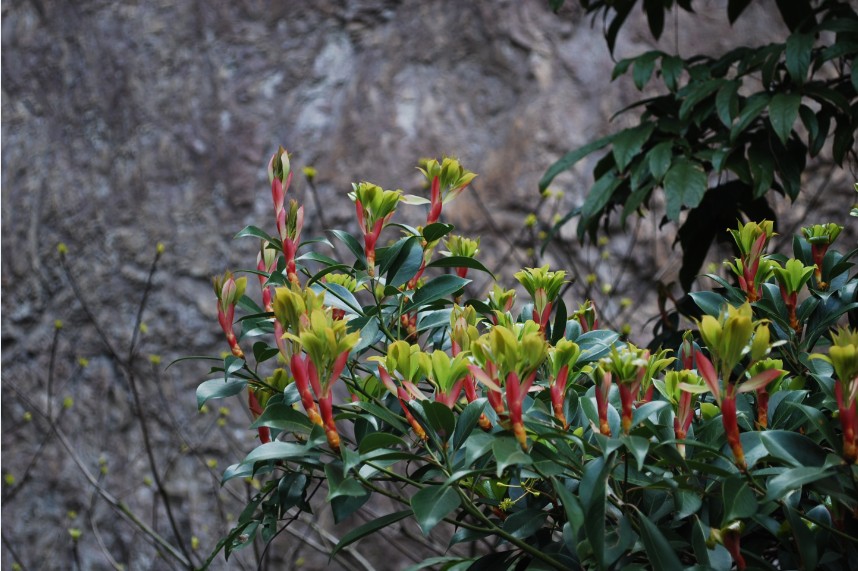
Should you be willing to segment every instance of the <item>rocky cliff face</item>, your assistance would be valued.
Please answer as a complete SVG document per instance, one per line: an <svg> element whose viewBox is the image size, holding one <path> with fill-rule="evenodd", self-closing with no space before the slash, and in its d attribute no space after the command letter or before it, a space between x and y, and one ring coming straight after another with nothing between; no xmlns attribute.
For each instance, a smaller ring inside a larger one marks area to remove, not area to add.
<svg viewBox="0 0 858 571"><path fill-rule="evenodd" d="M297 178L294 190L307 202L308 235L320 234L322 223L351 225L352 210L344 195L356 179L418 191L417 158L452 154L481 176L447 216L463 233L481 235L488 263L498 269L531 263L536 231L522 231L522 218L535 207L537 180L558 155L611 129L609 116L638 95L625 83L608 81L612 62L601 36L601 22L587 22L574 4L555 16L543 1L365 0L186 2L30 1L4 3L2 26L2 224L3 470L18 480L4 489L4 567L11 564L13 551L27 567L67 569L75 556L84 568L107 568L111 556L128 568L156 567L155 550L137 538L102 501L91 500L91 489L36 411L51 408L85 466L96 475L104 464L111 466L102 483L136 509L149 509L160 532L172 538L162 510L151 511L154 493L137 425L131 383L137 383L185 542L194 534L208 550L235 516L225 495L244 491L218 492L216 474L253 445L243 417L218 425L212 416L196 418L193 389L206 373L205 364L182 363L163 373L163 364L187 354L217 354L222 350L209 280L212 274L251 263L255 244L230 239L246 223L272 227L264 163L279 143L293 152L293 165L317 168L318 203ZM686 55L730 42L721 19L724 2L712 1L691 29L680 15L666 44ZM595 269L601 281L631 288L637 304L645 290L634 285L672 267L664 242L647 241L637 247L622 280L603 266ZM581 202L590 181L587 164L557 180L565 195L541 211L546 225L553 215ZM105 340L125 360L135 334L135 322L157 242L166 245L142 318L145 330L125 369L105 347ZM550 250L548 259L555 267L578 263L577 274L588 274L600 252L576 246L570 259ZM741 39L752 33L760 42L781 31L767 28L764 3L733 32ZM637 53L650 41L643 22L636 22L622 36L617 55ZM68 246L67 262L85 305L60 267L56 246L61 242ZM49 382L50 350L57 320L64 321ZM625 253L643 235L620 237L610 250ZM65 528L84 528L80 542L71 542ZM147 355L159 355L162 366L149 366ZM60 405L67 395L76 401L70 410ZM639 323L650 315L617 317ZM89 323L88 311L97 319L101 334Z"/></svg>

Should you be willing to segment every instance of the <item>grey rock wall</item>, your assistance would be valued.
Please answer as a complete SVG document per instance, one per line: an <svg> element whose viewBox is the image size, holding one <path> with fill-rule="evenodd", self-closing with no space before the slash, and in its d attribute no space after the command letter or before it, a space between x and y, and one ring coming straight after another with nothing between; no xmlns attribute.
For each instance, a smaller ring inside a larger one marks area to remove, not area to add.
<svg viewBox="0 0 858 571"><path fill-rule="evenodd" d="M104 485L137 509L151 509L153 497L127 375L109 354L59 264L57 243L67 244L69 268L110 345L126 355L157 242L166 245L142 319L147 328L133 362L161 467L165 466L185 539L200 537L200 552L210 549L234 517L239 489L219 490L216 475L254 444L239 402L225 403L233 412L220 427L214 416L196 415L193 389L207 371L205 363L182 363L165 372L162 365L185 354L217 354L224 348L216 323L210 275L252 263L255 244L230 239L246 223L272 227L265 163L279 143L293 152L293 165L316 167L320 205L297 177L293 190L307 202L308 236L321 232L320 213L328 224L351 225L352 209L344 195L358 179L419 192L416 159L452 154L481 176L446 215L463 233L482 235L487 261L505 272L530 262L535 236L522 230L522 219L536 205L536 181L559 154L613 129L607 118L638 96L625 81L609 82L610 59L597 22L586 21L573 2L557 16L540 0L456 1L379 0L138 2L33 0L4 3L2 25L2 258L3 472L17 477L19 487L4 487L2 566L11 565L13 551L27 568L68 569L75 558L87 569L109 568L109 553L128 568L161 568L167 564L102 502L91 500L90 488L34 410L47 408L49 358L55 319L63 320L51 390L54 413L66 395L76 402L59 421L86 466L97 475L105 461L111 468ZM572 260L548 252L554 266L572 263L633 296L639 309L646 298L639 281L676 272L668 244L651 240L652 218L632 237L621 234L609 250L625 256L626 276L599 264L599 249L574 246ZM662 44L686 55L752 36L761 43L780 34L761 4L731 32L723 24L724 1L710 1L694 21L680 14ZM542 211L543 222L582 200L590 180L584 165L557 180L565 196ZM633 54L653 44L640 20L622 34L616 55ZM643 323L652 313L618 314L617 322ZM161 509L150 522L171 538ZM85 529L76 550L65 529ZM99 548L88 517L100 528L105 549ZM281 557L304 557L280 542ZM583 300L583 280L567 303ZM160 355L161 366L150 366L147 355ZM26 468L44 441L35 469ZM324 556L306 564L326 566Z"/></svg>

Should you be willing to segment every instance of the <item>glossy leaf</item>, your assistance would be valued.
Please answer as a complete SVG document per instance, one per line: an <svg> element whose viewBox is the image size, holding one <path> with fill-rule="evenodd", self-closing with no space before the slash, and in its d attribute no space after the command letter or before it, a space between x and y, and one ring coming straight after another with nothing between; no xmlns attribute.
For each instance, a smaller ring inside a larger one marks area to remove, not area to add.
<svg viewBox="0 0 858 571"><path fill-rule="evenodd" d="M333 558L339 551L361 539L388 527L395 523L412 515L412 509L406 509L379 517L372 520L353 529L341 537L340 540L330 553Z"/></svg>
<svg viewBox="0 0 858 571"><path fill-rule="evenodd" d="M410 501L415 518L425 537L429 534L434 527L461 505L461 500L454 488L435 485L428 485L414 494Z"/></svg>
<svg viewBox="0 0 858 571"><path fill-rule="evenodd" d="M664 187L667 204L667 216L672 220L678 220L680 212L683 206L693 208L699 205L707 189L708 181L706 174L701 165L695 161L681 158L673 162L664 179Z"/></svg>

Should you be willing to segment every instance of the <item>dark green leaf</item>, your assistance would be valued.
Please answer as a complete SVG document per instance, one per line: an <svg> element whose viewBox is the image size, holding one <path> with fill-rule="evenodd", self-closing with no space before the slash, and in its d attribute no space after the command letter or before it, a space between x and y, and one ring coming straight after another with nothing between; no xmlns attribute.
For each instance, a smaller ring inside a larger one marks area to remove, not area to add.
<svg viewBox="0 0 858 571"><path fill-rule="evenodd" d="M503 530L513 536L519 539L525 539L531 536L542 528L548 517L548 513L542 510L530 508L514 513L505 520L503 526Z"/></svg>
<svg viewBox="0 0 858 571"><path fill-rule="evenodd" d="M574 340L581 350L581 354L579 360L582 364L595 361L606 355L610 350L612 345L619 339L619 335L615 332L607 330L594 330L583 334Z"/></svg>
<svg viewBox="0 0 858 571"><path fill-rule="evenodd" d="M649 168L651 173L656 180L661 180L667 172L671 164L673 157L673 141L664 141L654 146L647 154L647 159L649 163Z"/></svg>
<svg viewBox="0 0 858 571"><path fill-rule="evenodd" d="M273 441L259 446L246 456L242 463L247 464L263 461L293 459L300 458L308 454L307 446L289 442Z"/></svg>
<svg viewBox="0 0 858 571"><path fill-rule="evenodd" d="M724 513L722 525L726 525L735 520L745 519L754 515L757 511L757 501L753 491L749 487L747 482L743 477L735 476L726 479L723 484L723 495Z"/></svg>
<svg viewBox="0 0 858 571"><path fill-rule="evenodd" d="M806 33L793 33L787 40L785 48L785 65L790 76L795 83L800 85L805 82L810 65L814 38L812 34Z"/></svg>
<svg viewBox="0 0 858 571"><path fill-rule="evenodd" d="M494 278L494 274L477 259L463 256L446 256L435 260L427 264L426 268L438 267L439 268L458 268L462 267L472 269L476 269L486 273Z"/></svg>
<svg viewBox="0 0 858 571"><path fill-rule="evenodd" d="M403 308L403 313L409 312L415 309L453 294L472 281L453 275L442 275L431 280L422 287L416 290L411 302Z"/></svg>
<svg viewBox="0 0 858 571"><path fill-rule="evenodd" d="M376 518L350 531L343 536L331 552L331 557L335 556L339 551L351 544L365 537L385 528L390 526L395 523L413 514L412 510L408 509Z"/></svg>
<svg viewBox="0 0 858 571"><path fill-rule="evenodd" d="M354 478L346 476L343 472L343 465L339 462L332 462L325 465L324 471L327 482L328 490L326 501L330 502L337 497L361 497L366 494L366 490L362 486L359 481Z"/></svg>
<svg viewBox="0 0 858 571"><path fill-rule="evenodd" d="M450 224L440 223L434 223L425 227L422 234L425 240L430 243L435 241L450 233L454 228L454 226Z"/></svg>
<svg viewBox="0 0 858 571"><path fill-rule="evenodd" d="M700 292L693 292L689 294L692 298L697 306L706 314L711 316L718 317L722 308L727 301L718 293L711 291L702 291Z"/></svg>
<svg viewBox="0 0 858 571"><path fill-rule="evenodd" d="M268 360L279 354L279 350L275 347L270 347L266 342L255 342L253 346L253 351L254 357L257 363L258 364Z"/></svg>
<svg viewBox="0 0 858 571"><path fill-rule="evenodd" d="M282 248L278 247L280 241L274 238L256 226L248 225L234 236L234 239L245 237L252 237L268 241L275 249L279 250Z"/></svg>
<svg viewBox="0 0 858 571"><path fill-rule="evenodd" d="M739 111L739 106L738 89L742 83L737 80L724 83L718 90L715 101L717 114L722 123L728 128L732 125L732 121Z"/></svg>
<svg viewBox="0 0 858 571"><path fill-rule="evenodd" d="M766 93L756 93L747 99L735 123L732 127L730 133L730 142L734 143L737 139L745 130L760 114L767 106L769 102L769 95Z"/></svg>
<svg viewBox="0 0 858 571"><path fill-rule="evenodd" d="M679 110L679 118L684 121L689 119L691 113L697 105L709 97L725 84L726 80L720 78L716 79L709 79L692 83L678 93L686 93Z"/></svg>
<svg viewBox="0 0 858 571"><path fill-rule="evenodd" d="M654 68L654 64L660 53L656 51L650 51L634 59L633 80L638 90L642 90L649 81L652 75Z"/></svg>
<svg viewBox="0 0 858 571"><path fill-rule="evenodd" d="M684 63L682 59L675 56L666 55L662 57L661 65L661 69L664 82L670 92L676 92L679 86L679 80L684 67Z"/></svg>
<svg viewBox="0 0 858 571"><path fill-rule="evenodd" d="M621 131L615 136L612 146L612 152L616 162L617 168L621 171L625 170L633 158L639 154L644 144L649 138L655 126L653 123L645 123L635 127Z"/></svg>
<svg viewBox="0 0 858 571"><path fill-rule="evenodd" d="M265 426L288 432L294 432L306 434L310 433L313 425L306 415L293 408L291 405L283 404L269 404L263 412L250 427L254 429L260 427Z"/></svg>
<svg viewBox="0 0 858 571"><path fill-rule="evenodd" d="M402 438L393 434L385 432L375 432L366 436L360 440L358 449L361 454L366 454L377 449L398 447L407 448L409 447Z"/></svg>
<svg viewBox="0 0 858 571"><path fill-rule="evenodd" d="M664 28L665 14L665 6L662 0L644 0L643 7L646 14L649 27L652 34L656 40L660 38Z"/></svg>
<svg viewBox="0 0 858 571"><path fill-rule="evenodd" d="M677 222L682 206L693 208L699 205L707 189L708 182L706 174L701 165L695 161L684 158L675 160L664 178L664 188L666 196L668 218Z"/></svg>
<svg viewBox="0 0 858 571"><path fill-rule="evenodd" d="M340 284L332 283L317 283L311 286L316 293L325 292L325 305L342 310L349 314L361 314L361 305L352 293Z"/></svg>
<svg viewBox="0 0 858 571"><path fill-rule="evenodd" d="M456 424L453 436L452 445L453 450L459 450L463 444L471 434L476 426L485 407L486 400L482 398L466 405L456 420Z"/></svg>
<svg viewBox="0 0 858 571"><path fill-rule="evenodd" d="M211 399L228 397L239 393L247 384L246 380L233 379L226 381L222 379L213 379L202 382L197 388L196 393L198 408L202 407L204 403Z"/></svg>
<svg viewBox="0 0 858 571"><path fill-rule="evenodd" d="M654 569L682 569L683 567L674 549L659 529L657 525L651 521L642 513L638 512L639 529L640 533L648 559L649 565Z"/></svg>
<svg viewBox="0 0 858 571"><path fill-rule="evenodd" d="M460 497L453 487L430 485L416 492L411 499L411 506L416 520L424 535L427 536L433 528L447 516L459 507L461 503Z"/></svg>
<svg viewBox="0 0 858 571"><path fill-rule="evenodd" d="M583 524L585 519L583 510L580 502L577 497L570 492L559 480L552 479L554 488L565 512L569 523L572 527L574 534L576 534Z"/></svg>
<svg viewBox="0 0 858 571"><path fill-rule="evenodd" d="M557 175L573 166L579 161L588 155L607 146L617 134L613 134L608 136L601 138L575 150L567 153L553 164L548 169L539 182L539 191L541 192L548 188L550 184Z"/></svg>
<svg viewBox="0 0 858 571"><path fill-rule="evenodd" d="M456 419L452 411L444 404L439 402L427 400L421 401L412 401L408 404L417 419L431 437L437 438L439 444L443 444L447 442L454 432Z"/></svg>
<svg viewBox="0 0 858 571"><path fill-rule="evenodd" d="M830 474L826 469L819 467L797 467L786 470L778 475L767 481L765 501L776 500L783 498L789 491L797 489L805 485L830 476Z"/></svg>
<svg viewBox="0 0 858 571"><path fill-rule="evenodd" d="M826 453L823 449L807 436L794 432L782 430L769 430L760 433L760 438L762 443L771 455L794 467L805 466L822 466L825 460Z"/></svg>
<svg viewBox="0 0 858 571"><path fill-rule="evenodd" d="M344 231L338 230L328 230L328 232L340 240L351 252L359 262L365 266L366 261L364 249L354 236Z"/></svg>
<svg viewBox="0 0 858 571"><path fill-rule="evenodd" d="M397 287L406 283L415 276L423 262L423 250L418 237L410 237L400 241L402 244L386 267L382 267L379 271L386 274L386 285L393 287Z"/></svg>
<svg viewBox="0 0 858 571"><path fill-rule="evenodd" d="M578 231L579 235L583 235L582 229L591 222L593 217L600 213L605 207L611 198L615 190L622 184L623 180L617 177L615 171L611 171L596 180L587 197L581 209L581 220Z"/></svg>
<svg viewBox="0 0 858 571"><path fill-rule="evenodd" d="M507 435L495 437L491 444L491 448L497 464L497 476L500 478L506 467L513 465L529 465L533 463L532 459L529 455L522 451L521 446L515 438Z"/></svg>
<svg viewBox="0 0 858 571"><path fill-rule="evenodd" d="M801 102L801 96L794 93L777 93L772 98L769 104L769 116L774 132L785 146L791 133L793 125L798 115L799 109Z"/></svg>

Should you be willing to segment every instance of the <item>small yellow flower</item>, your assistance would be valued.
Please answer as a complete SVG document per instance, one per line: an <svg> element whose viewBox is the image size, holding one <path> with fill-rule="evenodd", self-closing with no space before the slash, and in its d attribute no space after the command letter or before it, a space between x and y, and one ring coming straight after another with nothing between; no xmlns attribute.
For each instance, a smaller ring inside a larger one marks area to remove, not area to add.
<svg viewBox="0 0 858 571"><path fill-rule="evenodd" d="M63 328L63 321L58 319L54 321L54 328L58 330Z"/></svg>
<svg viewBox="0 0 858 571"><path fill-rule="evenodd" d="M72 408L74 404L74 399L70 396L66 396L63 400L63 405L62 403L63 408L68 409Z"/></svg>
<svg viewBox="0 0 858 571"><path fill-rule="evenodd" d="M585 278L587 285L594 285L597 281L597 277L595 273L590 273Z"/></svg>
<svg viewBox="0 0 858 571"><path fill-rule="evenodd" d="M156 246L156 251L159 256L165 252L165 246L163 243L159 242Z"/></svg>
<svg viewBox="0 0 858 571"><path fill-rule="evenodd" d="M312 182L315 178L317 174L317 170L311 166L305 166L302 170L303 174L307 180Z"/></svg>
<svg viewBox="0 0 858 571"><path fill-rule="evenodd" d="M160 365L161 363L161 357L158 355L153 354L149 356L149 362L153 365Z"/></svg>
<svg viewBox="0 0 858 571"><path fill-rule="evenodd" d="M77 542L80 538L82 534L81 530L78 528L70 528L69 527L68 532L73 542Z"/></svg>
<svg viewBox="0 0 858 571"><path fill-rule="evenodd" d="M144 334L148 333L148 331L149 329L147 324L145 323L141 323L139 327L140 332Z"/></svg>
<svg viewBox="0 0 858 571"><path fill-rule="evenodd" d="M200 541L198 537L196 536L192 536L191 541L191 546L192 550L198 550L200 545Z"/></svg>
<svg viewBox="0 0 858 571"><path fill-rule="evenodd" d="M213 469L217 468L218 463L216 459L209 459L205 462L208 468Z"/></svg>
<svg viewBox="0 0 858 571"><path fill-rule="evenodd" d="M530 228L534 227L536 225L537 221L537 217L535 213L529 213L525 218L524 223L525 227Z"/></svg>
<svg viewBox="0 0 858 571"><path fill-rule="evenodd" d="M12 486L15 484L16 480L15 476L12 473L8 472L4 475L4 483L8 486Z"/></svg>
<svg viewBox="0 0 858 571"><path fill-rule="evenodd" d="M23 417L24 422L31 422L33 418L33 414L29 411L25 411L27 412L24 412Z"/></svg>
<svg viewBox="0 0 858 571"><path fill-rule="evenodd" d="M60 255L66 255L68 252L68 248L66 244L62 242L61 242L57 244L57 250Z"/></svg>
<svg viewBox="0 0 858 571"><path fill-rule="evenodd" d="M79 366L83 368L86 368L89 364L89 360L83 357L79 357L77 361Z"/></svg>

